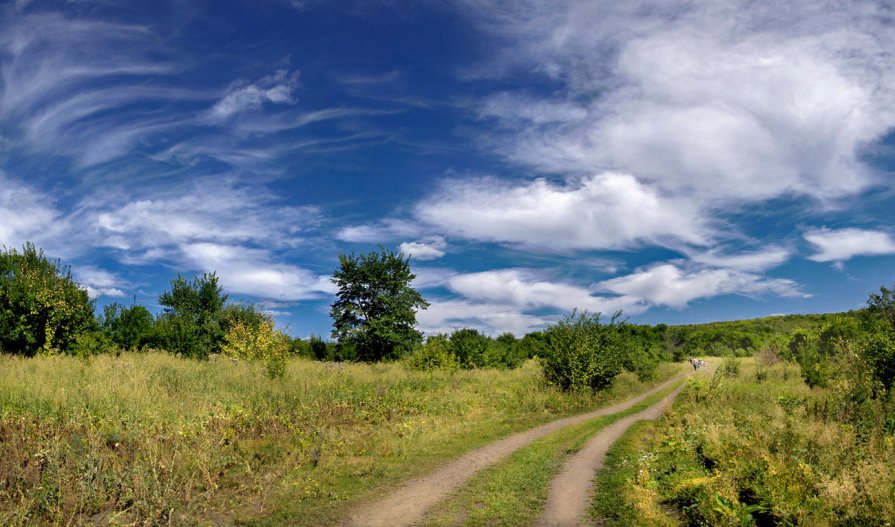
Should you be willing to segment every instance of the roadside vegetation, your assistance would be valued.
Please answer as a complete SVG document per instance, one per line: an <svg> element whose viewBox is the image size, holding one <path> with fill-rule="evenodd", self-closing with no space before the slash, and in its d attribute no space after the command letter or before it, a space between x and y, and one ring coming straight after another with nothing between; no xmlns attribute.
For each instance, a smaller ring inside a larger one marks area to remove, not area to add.
<svg viewBox="0 0 895 527"><path fill-rule="evenodd" d="M799 331L778 356L771 348L749 359L727 359L712 378L693 378L673 412L657 423L642 423L610 450L607 468L597 480L593 516L606 520L606 525L880 525L891 525L895 514L895 402L892 391L895 368L895 303L889 290L882 287L880 294L872 294L863 317L837 316L814 331Z"/></svg>
<svg viewBox="0 0 895 527"><path fill-rule="evenodd" d="M100 313L67 268L28 243L22 250L0 249L0 525L228 525L333 524L351 506L371 499L471 449L532 426L630 397L673 376L687 357L722 356L713 378L701 374L690 380L677 408L657 424L642 424L615 447L598 485L593 514L615 525L882 525L895 515L895 299L885 286L870 296L866 310L830 315L800 315L690 326L633 325L620 314L572 313L539 332L491 336L469 327L425 338L416 327L416 312L428 304L413 288L409 258L384 249L363 255L342 255L332 278L338 290L331 312L335 326L329 337L293 338L275 327L273 319L260 307L231 301L214 272L192 277L177 275L157 300L163 311L155 315L142 305L109 304ZM537 441L481 475L433 518L450 523L488 524L531 515L544 498L545 484L566 456L617 415L567 429Z"/></svg>
<svg viewBox="0 0 895 527"><path fill-rule="evenodd" d="M329 525L354 501L371 498L415 474L420 474L468 450L515 431L635 395L653 385L641 383L635 374L622 373L611 389L601 392L563 392L544 383L536 360L512 370L414 371L399 363L373 364L324 363L298 358L288 360L283 377L272 379L253 363L222 357L199 361L156 352L124 353L82 358L61 355L31 358L0 356L0 525L102 524L175 525L292 524ZM655 383L680 370L679 366L661 369Z"/></svg>

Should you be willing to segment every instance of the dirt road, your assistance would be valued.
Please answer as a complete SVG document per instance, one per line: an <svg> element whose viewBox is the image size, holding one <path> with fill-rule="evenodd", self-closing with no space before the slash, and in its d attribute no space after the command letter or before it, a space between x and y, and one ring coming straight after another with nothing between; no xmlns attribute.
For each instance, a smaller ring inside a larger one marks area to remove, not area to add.
<svg viewBox="0 0 895 527"><path fill-rule="evenodd" d="M683 384L658 403L640 412L623 418L604 428L587 443L585 447L581 450L566 463L562 471L553 481L548 500L543 513L535 525L539 527L576 527L587 521L587 510L591 503L593 481L598 471L602 469L607 451L635 422L642 420L652 420L658 418L682 390Z"/></svg>
<svg viewBox="0 0 895 527"><path fill-rule="evenodd" d="M634 398L592 412L558 420L510 436L472 451L431 474L411 480L392 494L379 501L368 504L356 510L344 525L348 527L401 527L419 524L427 510L445 498L455 489L467 481L478 471L499 461L518 449L533 441L559 429L599 417L613 414L626 410L648 397L669 387L680 380L678 376Z"/></svg>

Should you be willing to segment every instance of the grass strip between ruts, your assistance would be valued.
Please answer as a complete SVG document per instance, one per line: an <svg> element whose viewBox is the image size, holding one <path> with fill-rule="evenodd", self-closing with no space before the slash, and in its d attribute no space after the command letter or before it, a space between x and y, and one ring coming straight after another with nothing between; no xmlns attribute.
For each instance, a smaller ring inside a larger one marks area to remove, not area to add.
<svg viewBox="0 0 895 527"><path fill-rule="evenodd" d="M562 429L535 441L511 454L508 458L477 474L464 489L433 509L427 516L425 525L442 526L457 526L502 525L515 526L532 524L539 516L548 498L551 481L558 473L569 456L580 450L593 435L619 419L639 412L660 401L675 389L675 385L646 399L626 410Z"/></svg>

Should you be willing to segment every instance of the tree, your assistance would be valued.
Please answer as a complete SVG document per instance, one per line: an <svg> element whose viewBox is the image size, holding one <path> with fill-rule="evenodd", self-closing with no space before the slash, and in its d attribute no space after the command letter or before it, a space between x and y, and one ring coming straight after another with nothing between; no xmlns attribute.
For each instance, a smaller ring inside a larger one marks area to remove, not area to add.
<svg viewBox="0 0 895 527"><path fill-rule="evenodd" d="M209 354L221 351L225 332L224 321L224 306L228 297L218 283L218 278L215 273L205 273L200 277L196 277L190 282L180 275L171 281L171 290L160 295L159 302L164 308L164 312L158 320L156 328L156 339L161 347L186 356L198 358L207 358Z"/></svg>
<svg viewBox="0 0 895 527"><path fill-rule="evenodd" d="M113 303L105 306L101 322L101 326L103 331L113 343L123 349L132 350L142 347L152 335L155 319L145 306L135 304L130 307L126 307L118 303Z"/></svg>
<svg viewBox="0 0 895 527"><path fill-rule="evenodd" d="M450 337L450 346L451 352L457 357L461 367L469 369L485 366L485 354L488 348L490 340L486 335L481 334L478 330L470 328L462 328L454 331Z"/></svg>
<svg viewBox="0 0 895 527"><path fill-rule="evenodd" d="M600 314L577 313L573 311L567 317L546 329L547 342L550 352L544 360L544 374L547 381L565 390L589 389L596 391L608 388L621 371L625 352L624 334L617 330L619 313L614 316L609 324L601 324Z"/></svg>
<svg viewBox="0 0 895 527"><path fill-rule="evenodd" d="M871 293L867 303L869 311L877 315L888 323L891 329L895 332L895 284L893 284L893 291L883 286L880 289L880 293Z"/></svg>
<svg viewBox="0 0 895 527"><path fill-rule="evenodd" d="M225 318L227 330L223 337L222 353L231 357L251 361L264 362L268 375L272 378L279 378L284 376L289 345L288 337L276 329L272 317L250 305L232 305L225 308Z"/></svg>
<svg viewBox="0 0 895 527"><path fill-rule="evenodd" d="M338 340L340 347L353 348L358 360L371 361L397 358L422 341L422 335L416 328L416 310L428 307L428 302L410 285L415 276L410 270L409 259L380 247L380 251L358 256L339 254L340 268L334 272L332 280L338 289L336 302L331 305L331 316L334 320L332 337Z"/></svg>
<svg viewBox="0 0 895 527"><path fill-rule="evenodd" d="M0 351L27 356L58 351L69 351L79 333L96 329L92 303L85 289L73 280L69 268L61 265L59 261L51 261L31 243L26 243L21 253L14 249L0 249Z"/></svg>

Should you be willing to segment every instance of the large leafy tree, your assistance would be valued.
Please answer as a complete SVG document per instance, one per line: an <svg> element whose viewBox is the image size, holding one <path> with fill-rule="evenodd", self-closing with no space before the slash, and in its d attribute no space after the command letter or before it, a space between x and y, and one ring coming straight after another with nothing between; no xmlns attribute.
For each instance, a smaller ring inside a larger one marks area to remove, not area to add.
<svg viewBox="0 0 895 527"><path fill-rule="evenodd" d="M359 360L374 361L396 358L422 341L422 335L416 328L416 309L425 309L430 304L410 285L415 276L410 270L409 259L402 254L380 248L379 252L373 251L362 256L339 254L340 268L334 272L332 280L338 289L336 302L332 304L331 313L334 323L332 337L338 340L340 346L353 347Z"/></svg>
<svg viewBox="0 0 895 527"><path fill-rule="evenodd" d="M16 249L0 249L0 351L29 356L58 351L69 351L77 335L95 328L96 323L87 291L73 280L69 268L63 266L57 261L50 260L32 244L27 243L19 253Z"/></svg>
<svg viewBox="0 0 895 527"><path fill-rule="evenodd" d="M159 319L156 326L156 334L157 344L171 351L195 358L207 358L211 353L220 352L223 343L225 331L224 309L228 296L218 284L218 278L215 273L206 273L199 277L195 277L191 282L179 274L171 283L171 290L160 295L159 302L164 308L164 312Z"/></svg>

